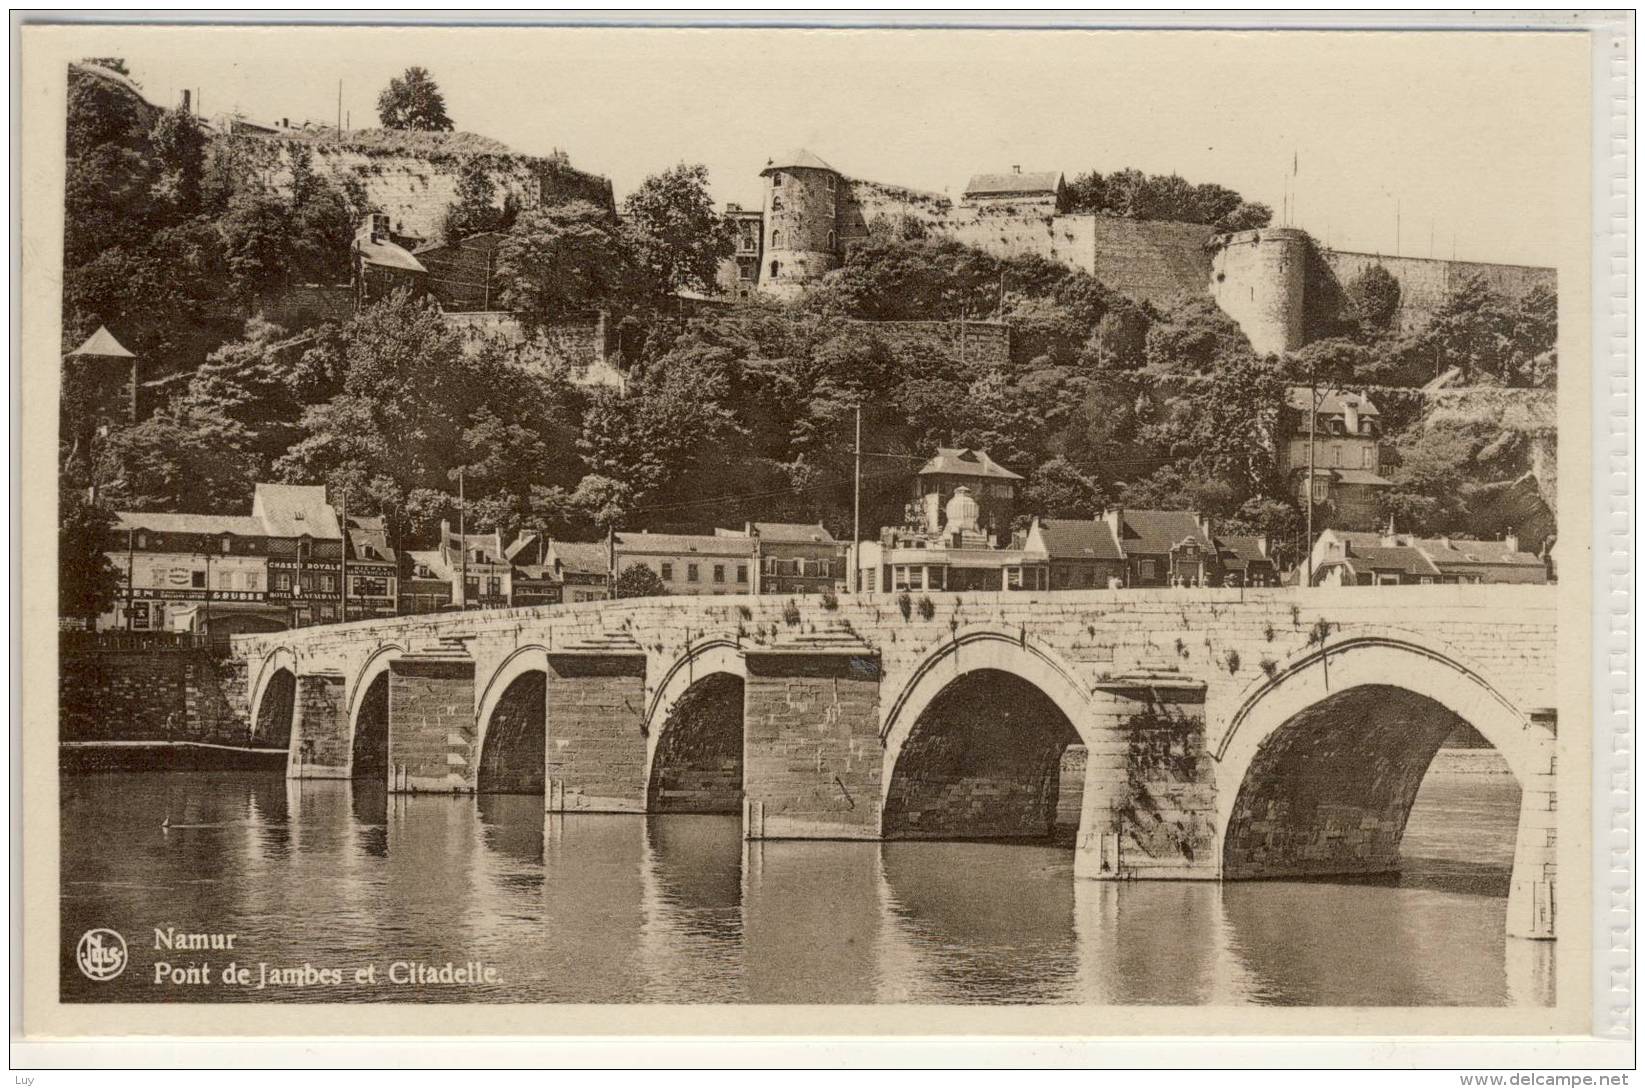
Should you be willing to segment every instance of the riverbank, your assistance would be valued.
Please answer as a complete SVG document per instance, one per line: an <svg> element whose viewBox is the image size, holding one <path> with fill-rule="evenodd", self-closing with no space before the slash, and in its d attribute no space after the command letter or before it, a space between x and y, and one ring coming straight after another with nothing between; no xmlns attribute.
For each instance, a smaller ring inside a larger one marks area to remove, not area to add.
<svg viewBox="0 0 1645 1089"><path fill-rule="evenodd" d="M81 774L124 771L261 770L279 770L285 767L287 756L286 748L258 748L192 741L137 741L96 740L62 742L59 747L59 771L66 774Z"/></svg>
<svg viewBox="0 0 1645 1089"><path fill-rule="evenodd" d="M1506 776L1512 774L1510 767L1495 748L1440 748L1426 773L1431 776Z"/></svg>

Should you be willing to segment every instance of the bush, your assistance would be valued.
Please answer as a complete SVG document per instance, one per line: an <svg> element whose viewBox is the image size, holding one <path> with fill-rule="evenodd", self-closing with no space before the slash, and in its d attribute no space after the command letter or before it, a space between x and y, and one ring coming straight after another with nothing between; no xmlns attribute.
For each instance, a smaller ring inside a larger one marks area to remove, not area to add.
<svg viewBox="0 0 1645 1089"><path fill-rule="evenodd" d="M912 599L908 593L904 591L897 597L897 605L900 612L905 621L910 618L912 609Z"/></svg>
<svg viewBox="0 0 1645 1089"><path fill-rule="evenodd" d="M922 595L918 607L922 619L929 621L934 617L935 610L935 606L931 598L927 595Z"/></svg>
<svg viewBox="0 0 1645 1089"><path fill-rule="evenodd" d="M791 598L786 601L783 611L783 618L785 622L789 627L793 627L799 624L801 617L800 611L794 600Z"/></svg>
<svg viewBox="0 0 1645 1089"><path fill-rule="evenodd" d="M833 611L838 610L839 604L839 600L837 594L831 589L823 591L819 600L824 610Z"/></svg>
<svg viewBox="0 0 1645 1089"><path fill-rule="evenodd" d="M641 564L637 564L621 571L615 582L615 597L622 598L661 596L666 594L666 587L659 575L650 568Z"/></svg>

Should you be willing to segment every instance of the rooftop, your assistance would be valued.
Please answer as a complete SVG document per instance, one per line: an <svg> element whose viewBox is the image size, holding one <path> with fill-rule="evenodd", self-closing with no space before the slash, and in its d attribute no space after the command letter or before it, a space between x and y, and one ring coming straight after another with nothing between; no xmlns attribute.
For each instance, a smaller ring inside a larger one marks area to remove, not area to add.
<svg viewBox="0 0 1645 1089"><path fill-rule="evenodd" d="M1004 173L980 173L971 177L963 194L968 197L979 196L1032 193L1055 194L1062 182L1062 174L1057 171L1024 172L1015 170Z"/></svg>
<svg viewBox="0 0 1645 1089"><path fill-rule="evenodd" d="M351 516L347 519L349 555L351 560L395 562L395 551L389 547L384 519L380 516Z"/></svg>
<svg viewBox="0 0 1645 1089"><path fill-rule="evenodd" d="M279 537L298 537L306 535L315 538L340 539L342 534L335 511L326 501L325 485L294 485L259 483L255 487L252 516L261 520L268 535Z"/></svg>
<svg viewBox="0 0 1645 1089"><path fill-rule="evenodd" d="M752 526L757 536L770 543L814 544L835 544L836 540L823 524L754 522ZM715 536L724 537L747 538L747 530L735 529L716 529Z"/></svg>
<svg viewBox="0 0 1645 1089"><path fill-rule="evenodd" d="M607 546L602 542L569 542L555 541L550 544L554 555L559 559L563 573L607 575L609 569Z"/></svg>
<svg viewBox="0 0 1645 1089"><path fill-rule="evenodd" d="M616 547L621 552L656 554L700 554L744 557L754 555L755 543L753 538L637 532L616 533Z"/></svg>
<svg viewBox="0 0 1645 1089"><path fill-rule="evenodd" d="M1056 519L1043 519L1039 523L1047 554L1053 560L1123 560L1124 556L1109 525L1104 520Z"/></svg>
<svg viewBox="0 0 1645 1089"><path fill-rule="evenodd" d="M366 237L357 241L357 250L363 260L370 264L426 274L427 269L413 254L395 243L386 241L373 241Z"/></svg>
<svg viewBox="0 0 1645 1089"><path fill-rule="evenodd" d="M1126 510L1122 512L1122 546L1127 553L1165 554L1185 540L1191 539L1203 549L1212 550L1213 544L1203 531L1194 512L1186 511Z"/></svg>
<svg viewBox="0 0 1645 1089"><path fill-rule="evenodd" d="M1372 401L1365 394L1352 391L1329 389L1320 389L1318 393L1319 413L1326 415L1343 415L1350 406L1363 416L1379 416L1380 412ZM1287 406L1303 413L1308 412L1312 390L1306 386L1288 386L1287 391Z"/></svg>
<svg viewBox="0 0 1645 1089"><path fill-rule="evenodd" d="M937 453L921 467L918 474L946 474L1014 480L1022 480L1021 476L995 463L985 451L960 448L939 448Z"/></svg>
<svg viewBox="0 0 1645 1089"><path fill-rule="evenodd" d="M203 535L231 534L236 536L261 537L267 535L262 520L252 516L173 513L131 512L115 512L115 529L119 531L145 530L157 533L185 533Z"/></svg>
<svg viewBox="0 0 1645 1089"><path fill-rule="evenodd" d="M99 326L97 330L80 346L68 354L75 357L120 358L124 359L135 358L134 354L128 350L107 330L106 326Z"/></svg>
<svg viewBox="0 0 1645 1089"><path fill-rule="evenodd" d="M815 169L838 173L833 168L813 153L803 148L796 148L784 152L768 160L762 174L779 169Z"/></svg>

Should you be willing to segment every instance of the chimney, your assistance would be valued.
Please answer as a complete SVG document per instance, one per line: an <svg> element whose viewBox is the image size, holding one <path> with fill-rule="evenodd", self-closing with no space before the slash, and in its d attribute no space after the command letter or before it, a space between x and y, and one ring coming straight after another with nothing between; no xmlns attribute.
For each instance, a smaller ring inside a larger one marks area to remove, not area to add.
<svg viewBox="0 0 1645 1089"><path fill-rule="evenodd" d="M1123 519L1124 515L1123 508L1118 506L1113 506L1105 509L1103 518L1113 533L1116 541L1123 548Z"/></svg>
<svg viewBox="0 0 1645 1089"><path fill-rule="evenodd" d="M1211 534L1210 525L1208 517L1202 514L1196 514L1195 517L1196 524L1200 534L1208 540L1211 538Z"/></svg>
<svg viewBox="0 0 1645 1089"><path fill-rule="evenodd" d="M745 535L751 538L757 536L754 524L750 521L745 521Z"/></svg>
<svg viewBox="0 0 1645 1089"><path fill-rule="evenodd" d="M1516 553L1520 551L1519 540L1515 531L1510 531L1503 537L1507 552Z"/></svg>
<svg viewBox="0 0 1645 1089"><path fill-rule="evenodd" d="M1265 535L1256 537L1256 542L1259 554L1266 558L1270 553L1270 539Z"/></svg>
<svg viewBox="0 0 1645 1089"><path fill-rule="evenodd" d="M1021 175L1021 166L1018 164L1013 164L1012 168L1013 174L1017 175Z"/></svg>
<svg viewBox="0 0 1645 1089"><path fill-rule="evenodd" d="M191 91L188 89L183 89L181 93L181 112L188 115L191 111Z"/></svg>
<svg viewBox="0 0 1645 1089"><path fill-rule="evenodd" d="M282 117L281 122L281 128L288 128L290 127L288 118Z"/></svg>

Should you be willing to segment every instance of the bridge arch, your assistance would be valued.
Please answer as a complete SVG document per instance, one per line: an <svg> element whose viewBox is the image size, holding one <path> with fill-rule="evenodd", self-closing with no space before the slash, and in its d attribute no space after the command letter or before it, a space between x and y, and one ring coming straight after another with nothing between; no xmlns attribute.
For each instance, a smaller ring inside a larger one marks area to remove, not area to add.
<svg viewBox="0 0 1645 1089"><path fill-rule="evenodd" d="M349 702L348 714L350 745L350 778L386 780L388 769L388 675L392 662L405 652L405 647L395 642L379 646L358 670L348 690Z"/></svg>
<svg viewBox="0 0 1645 1089"><path fill-rule="evenodd" d="M746 664L742 649L734 636L711 636L695 643L671 665L658 684L648 706L646 718L647 752L645 772L646 810L654 812L739 813L743 787L743 698Z"/></svg>
<svg viewBox="0 0 1645 1089"><path fill-rule="evenodd" d="M474 787L480 793L543 793L545 788L547 730L547 649L538 643L517 648L493 671L477 701L475 752L479 758Z"/></svg>
<svg viewBox="0 0 1645 1089"><path fill-rule="evenodd" d="M1046 835L1054 818L1061 757L1068 746L1091 744L1091 700L1070 667L1052 649L1018 631L984 624L960 629L921 661L886 711L881 730L883 749L881 826L886 839L908 836ZM974 789L989 799L979 807L961 801L960 808L970 808L969 825L930 815L951 804L940 796Z"/></svg>
<svg viewBox="0 0 1645 1089"><path fill-rule="evenodd" d="M1526 936L1552 937L1552 875L1541 866L1544 855L1551 862L1553 732L1516 706L1486 674L1447 649L1429 645L1402 631L1360 631L1299 652L1248 689L1210 748L1217 761L1217 857L1222 878L1321 876L1395 871L1408 816L1434 755L1459 723L1475 728L1505 760L1520 789L1520 812L1509 898L1508 931Z"/></svg>
<svg viewBox="0 0 1645 1089"><path fill-rule="evenodd" d="M286 745L290 742L295 711L296 680L297 668L295 655L291 649L281 646L268 653L260 665L253 683L249 723L252 739L257 742Z"/></svg>

